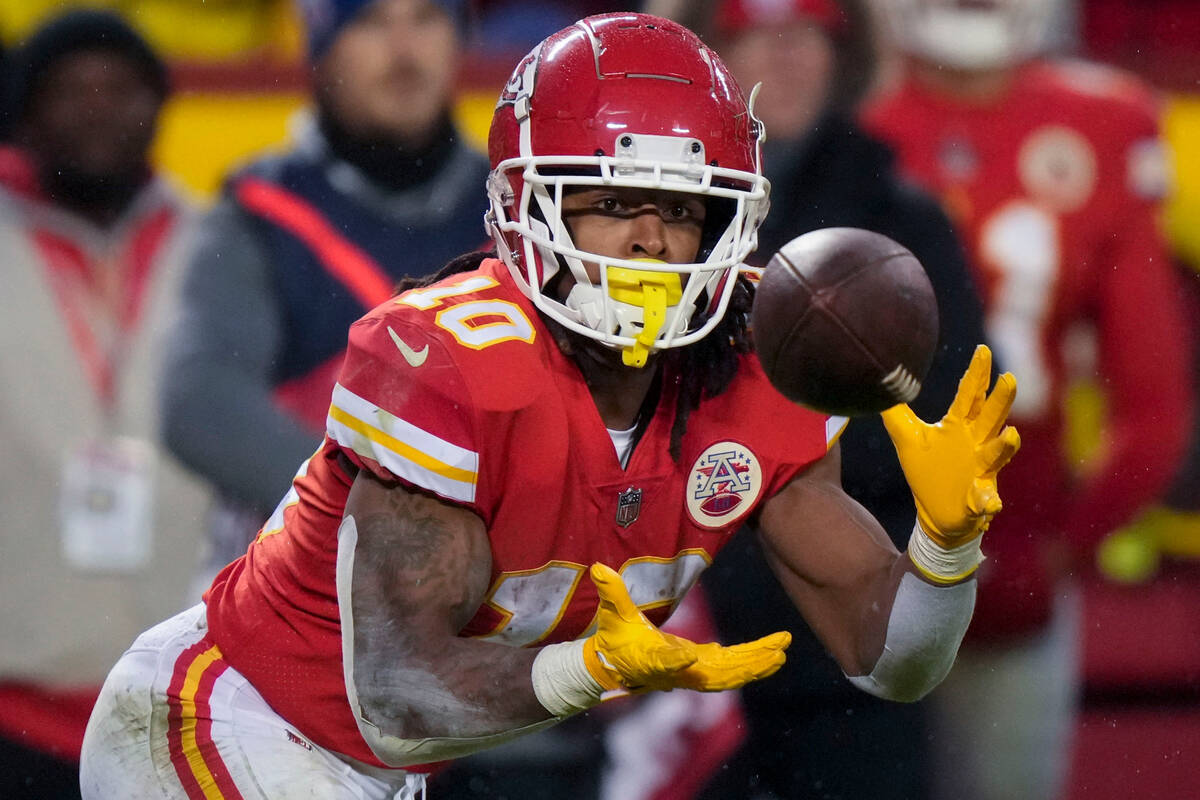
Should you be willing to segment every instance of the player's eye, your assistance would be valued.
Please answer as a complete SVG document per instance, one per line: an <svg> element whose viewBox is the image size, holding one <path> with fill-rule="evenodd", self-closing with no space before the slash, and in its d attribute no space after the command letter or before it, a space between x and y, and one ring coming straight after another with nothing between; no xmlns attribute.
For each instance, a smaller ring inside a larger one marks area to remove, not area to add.
<svg viewBox="0 0 1200 800"><path fill-rule="evenodd" d="M666 205L660 209L661 216L667 223L682 223L701 224L705 218L703 203L682 201Z"/></svg>
<svg viewBox="0 0 1200 800"><path fill-rule="evenodd" d="M619 212L625 209L625 205L615 196L603 196L596 201L596 206L602 211L612 213Z"/></svg>

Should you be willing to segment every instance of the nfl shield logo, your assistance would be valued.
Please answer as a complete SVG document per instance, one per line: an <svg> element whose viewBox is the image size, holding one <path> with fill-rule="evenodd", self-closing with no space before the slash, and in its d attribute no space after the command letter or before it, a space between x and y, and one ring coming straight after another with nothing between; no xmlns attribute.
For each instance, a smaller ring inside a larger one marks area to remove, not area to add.
<svg viewBox="0 0 1200 800"><path fill-rule="evenodd" d="M619 494L616 516L617 525L627 529L639 516L642 496L642 490L630 487Z"/></svg>

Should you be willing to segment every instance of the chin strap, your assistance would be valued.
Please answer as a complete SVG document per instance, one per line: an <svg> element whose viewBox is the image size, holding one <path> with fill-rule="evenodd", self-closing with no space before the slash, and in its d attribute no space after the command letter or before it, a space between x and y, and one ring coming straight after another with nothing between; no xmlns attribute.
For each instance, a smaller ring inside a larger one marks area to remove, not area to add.
<svg viewBox="0 0 1200 800"><path fill-rule="evenodd" d="M679 273L608 267L607 278L609 296L616 301L643 309L643 326L633 345L623 348L622 353L623 363L628 366L643 367L662 327L665 323L667 309L677 304L683 295ZM634 260L649 263L666 263L659 260L643 258Z"/></svg>

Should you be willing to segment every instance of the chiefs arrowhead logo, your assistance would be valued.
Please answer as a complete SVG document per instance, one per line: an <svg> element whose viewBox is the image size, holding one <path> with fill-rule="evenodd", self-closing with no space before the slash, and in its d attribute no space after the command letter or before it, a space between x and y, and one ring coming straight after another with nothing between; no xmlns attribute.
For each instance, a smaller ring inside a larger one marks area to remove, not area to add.
<svg viewBox="0 0 1200 800"><path fill-rule="evenodd" d="M514 105L523 99L527 102L532 95L538 62L541 52L542 45L538 44L517 66L498 97L497 108L506 105Z"/></svg>
<svg viewBox="0 0 1200 800"><path fill-rule="evenodd" d="M705 528L722 528L730 525L750 511L762 491L762 477L758 459L745 446L735 442L720 442L710 446L698 457L691 470L686 497L687 509L694 522Z"/></svg>

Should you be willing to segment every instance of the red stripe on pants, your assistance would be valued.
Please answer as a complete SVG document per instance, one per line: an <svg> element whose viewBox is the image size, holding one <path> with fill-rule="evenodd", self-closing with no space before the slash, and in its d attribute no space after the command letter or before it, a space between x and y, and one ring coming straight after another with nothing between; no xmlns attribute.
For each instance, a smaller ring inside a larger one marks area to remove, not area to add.
<svg viewBox="0 0 1200 800"><path fill-rule="evenodd" d="M205 638L183 651L177 660L168 692L168 738L170 758L182 785L190 800L243 800L230 775L211 736L212 720L210 702L213 686L227 668L218 648Z"/></svg>

